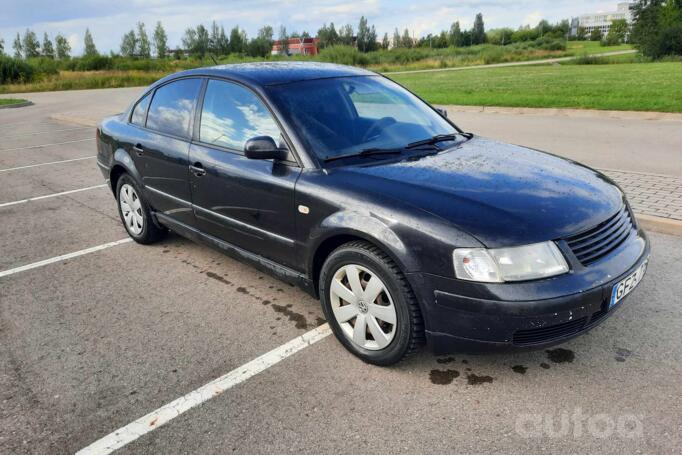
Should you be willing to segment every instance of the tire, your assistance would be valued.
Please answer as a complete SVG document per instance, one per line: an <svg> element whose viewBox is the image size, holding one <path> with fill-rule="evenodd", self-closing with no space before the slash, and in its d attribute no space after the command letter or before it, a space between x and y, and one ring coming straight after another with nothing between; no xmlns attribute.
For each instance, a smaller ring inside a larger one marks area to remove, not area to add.
<svg viewBox="0 0 682 455"><path fill-rule="evenodd" d="M354 241L341 246L332 252L322 266L319 284L320 298L326 318L338 340L352 353L367 363L383 366L391 365L398 362L419 348L424 342L423 322L417 301L409 284L398 266L380 249L366 241Z"/></svg>
<svg viewBox="0 0 682 455"><path fill-rule="evenodd" d="M124 226L130 237L139 244L152 244L162 239L166 235L167 230L159 227L154 222L152 218L149 206L143 198L139 187L135 181L127 174L123 174L118 180L116 190L116 197L119 215Z"/></svg>

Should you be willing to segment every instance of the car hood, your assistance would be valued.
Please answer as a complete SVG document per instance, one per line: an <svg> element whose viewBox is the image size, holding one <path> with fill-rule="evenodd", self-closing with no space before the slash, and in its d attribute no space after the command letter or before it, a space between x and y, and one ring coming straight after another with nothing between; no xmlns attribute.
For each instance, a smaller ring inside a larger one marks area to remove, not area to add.
<svg viewBox="0 0 682 455"><path fill-rule="evenodd" d="M623 195L613 182L599 172L569 160L531 149L475 137L457 147L416 160L371 166L342 168L344 180L355 180L366 190L396 199L441 218L476 238L488 247L519 245L562 238L592 227L614 214L623 205Z"/></svg>

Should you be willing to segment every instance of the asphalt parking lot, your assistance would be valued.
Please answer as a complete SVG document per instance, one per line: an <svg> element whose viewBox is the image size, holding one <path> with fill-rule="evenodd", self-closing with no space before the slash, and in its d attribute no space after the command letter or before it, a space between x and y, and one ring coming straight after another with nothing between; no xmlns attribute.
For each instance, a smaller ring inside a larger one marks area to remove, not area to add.
<svg viewBox="0 0 682 455"><path fill-rule="evenodd" d="M126 238L111 191L106 187L94 159L94 128L50 118L65 107L46 96L34 106L0 112L0 453L74 453L142 417L232 371L312 330L320 340L285 354L250 378L214 392L210 399L167 422L152 419L119 453L160 453L403 452L526 453L530 452L675 453L682 451L682 317L680 313L682 238L651 233L652 257L646 277L616 314L590 333L553 350L512 355L435 357L424 351L393 368L369 367L348 353L326 332L320 304L303 292L217 252L174 235L151 247L128 242L109 244ZM97 96L98 103L120 104L128 92L111 93L116 99ZM59 257L76 251L84 254L69 258Z"/></svg>

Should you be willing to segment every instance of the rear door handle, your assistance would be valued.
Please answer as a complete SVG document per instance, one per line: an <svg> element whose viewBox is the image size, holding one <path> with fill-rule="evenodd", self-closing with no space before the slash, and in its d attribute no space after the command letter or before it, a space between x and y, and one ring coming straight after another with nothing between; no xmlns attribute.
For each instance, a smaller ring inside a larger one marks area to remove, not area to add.
<svg viewBox="0 0 682 455"><path fill-rule="evenodd" d="M192 165L189 166L190 171L196 176L199 177L203 176L206 174L206 170L204 169L202 164L198 162L197 162Z"/></svg>
<svg viewBox="0 0 682 455"><path fill-rule="evenodd" d="M142 156L144 152L144 150L141 145L142 144L137 144L131 148L136 152L136 153L138 156Z"/></svg>

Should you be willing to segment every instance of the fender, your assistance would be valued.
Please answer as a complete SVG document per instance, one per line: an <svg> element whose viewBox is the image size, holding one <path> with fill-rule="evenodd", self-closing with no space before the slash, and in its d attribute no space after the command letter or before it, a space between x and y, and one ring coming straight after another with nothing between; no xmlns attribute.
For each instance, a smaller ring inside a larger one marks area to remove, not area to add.
<svg viewBox="0 0 682 455"><path fill-rule="evenodd" d="M312 274L314 267L315 253L324 242L334 237L343 236L351 236L364 239L378 246L392 258L404 272L418 269L418 262L410 253L403 241L382 218L372 214L367 214L351 211L340 211L332 214L327 217L311 230L309 240L310 244L308 258L307 270Z"/></svg>
<svg viewBox="0 0 682 455"><path fill-rule="evenodd" d="M127 173L134 179L140 188L145 189L143 182L142 176L137 169L134 162L128 153L128 152L121 148L119 148L114 152L113 156L111 169L118 165L124 168ZM110 179L112 187L114 183L114 179ZM111 189L115 192L115 187Z"/></svg>

